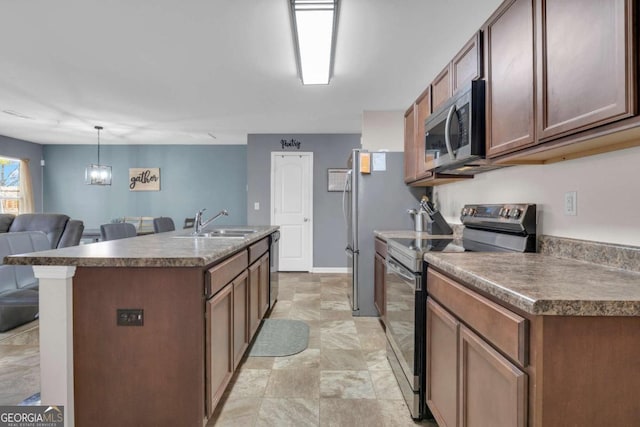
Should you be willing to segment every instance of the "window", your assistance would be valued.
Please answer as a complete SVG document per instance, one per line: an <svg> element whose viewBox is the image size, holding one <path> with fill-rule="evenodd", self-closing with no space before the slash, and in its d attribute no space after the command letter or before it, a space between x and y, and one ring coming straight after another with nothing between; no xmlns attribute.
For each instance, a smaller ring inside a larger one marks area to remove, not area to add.
<svg viewBox="0 0 640 427"><path fill-rule="evenodd" d="M0 157L0 213L8 213L17 215L19 213L20 199L20 160L4 157Z"/></svg>

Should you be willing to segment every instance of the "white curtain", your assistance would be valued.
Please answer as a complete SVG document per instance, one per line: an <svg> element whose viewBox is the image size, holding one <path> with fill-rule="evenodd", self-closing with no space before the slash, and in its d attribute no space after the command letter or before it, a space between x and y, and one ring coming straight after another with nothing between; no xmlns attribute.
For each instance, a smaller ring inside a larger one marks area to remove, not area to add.
<svg viewBox="0 0 640 427"><path fill-rule="evenodd" d="M20 178L19 187L19 213L34 213L34 208L32 183L28 159L20 159L20 170L19 174Z"/></svg>

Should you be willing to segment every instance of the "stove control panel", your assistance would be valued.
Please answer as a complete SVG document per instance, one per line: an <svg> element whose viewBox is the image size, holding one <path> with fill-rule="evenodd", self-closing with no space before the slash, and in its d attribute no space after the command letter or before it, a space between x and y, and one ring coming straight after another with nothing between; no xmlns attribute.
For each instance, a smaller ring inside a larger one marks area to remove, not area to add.
<svg viewBox="0 0 640 427"><path fill-rule="evenodd" d="M535 234L536 222L536 204L472 204L464 206L461 212L461 221L465 226L473 228L479 228L531 234Z"/></svg>

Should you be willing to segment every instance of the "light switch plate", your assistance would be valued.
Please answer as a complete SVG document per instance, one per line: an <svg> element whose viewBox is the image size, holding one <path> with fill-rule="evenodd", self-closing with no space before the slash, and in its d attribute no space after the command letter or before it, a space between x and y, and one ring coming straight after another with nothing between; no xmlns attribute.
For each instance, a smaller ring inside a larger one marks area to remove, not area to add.
<svg viewBox="0 0 640 427"><path fill-rule="evenodd" d="M564 199L564 214L568 216L577 216L577 192L575 191L565 192Z"/></svg>
<svg viewBox="0 0 640 427"><path fill-rule="evenodd" d="M260 204L259 202L255 202L254 205L254 210L256 210L256 211L260 209Z"/></svg>

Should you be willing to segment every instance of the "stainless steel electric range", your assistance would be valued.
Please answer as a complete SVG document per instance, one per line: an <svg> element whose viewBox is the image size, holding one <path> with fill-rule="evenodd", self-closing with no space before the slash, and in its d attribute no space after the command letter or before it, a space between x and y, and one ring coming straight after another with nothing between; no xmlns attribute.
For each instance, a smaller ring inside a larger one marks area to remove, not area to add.
<svg viewBox="0 0 640 427"><path fill-rule="evenodd" d="M387 272L385 278L387 356L406 402L414 419L431 418L425 399L426 379L425 371L426 361L426 265L423 261L424 253L428 251L457 252L475 251L494 252L536 252L536 206L532 204L492 204L490 205L465 205L461 213L461 221L465 227L461 240L450 237L440 237L429 239L415 239L397 238L387 239L388 251L386 261Z"/></svg>

